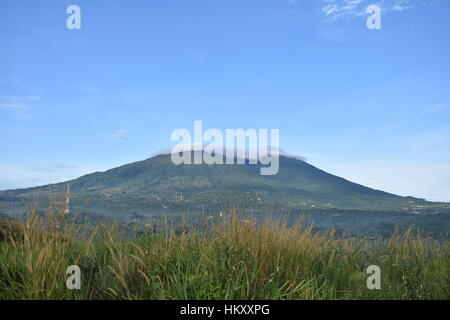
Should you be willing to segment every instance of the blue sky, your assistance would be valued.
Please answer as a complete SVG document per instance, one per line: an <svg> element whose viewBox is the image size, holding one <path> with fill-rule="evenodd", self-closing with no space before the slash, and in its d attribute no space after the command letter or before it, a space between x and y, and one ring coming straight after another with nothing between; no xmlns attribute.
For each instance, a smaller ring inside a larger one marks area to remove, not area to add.
<svg viewBox="0 0 450 320"><path fill-rule="evenodd" d="M0 0L0 189L23 187L61 181L88 173L143 159L171 145L170 136L175 128L193 129L193 120L202 120L205 128L279 128L281 147L288 152L306 156L309 163L329 172L368 186L403 195L411 195L439 201L450 201L450 0L229 0L225 1L175 0L170 1L66 0ZM377 3L382 9L382 30L367 30L365 7ZM81 7L81 30L68 30L66 9L71 3Z"/></svg>

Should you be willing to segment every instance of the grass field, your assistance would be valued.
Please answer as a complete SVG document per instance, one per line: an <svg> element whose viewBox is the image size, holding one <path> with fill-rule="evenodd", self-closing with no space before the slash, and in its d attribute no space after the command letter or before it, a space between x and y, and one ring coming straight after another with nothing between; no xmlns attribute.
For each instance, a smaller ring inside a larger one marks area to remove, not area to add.
<svg viewBox="0 0 450 320"><path fill-rule="evenodd" d="M228 217L210 227L191 229L180 227L173 231L149 232L133 237L123 237L118 227L110 224L100 224L95 226L81 225L66 221L59 214L42 218L35 214L25 223L6 221L0 223L0 299L448 299L450 291L450 244L423 238L410 230L386 240L341 238L332 233L318 234L300 224L290 228L279 222L270 221L260 224L239 218L232 210ZM66 289L66 268L72 264L81 267L81 290ZM366 285L368 275L365 270L371 265L378 265L381 269L381 290L369 290Z"/></svg>

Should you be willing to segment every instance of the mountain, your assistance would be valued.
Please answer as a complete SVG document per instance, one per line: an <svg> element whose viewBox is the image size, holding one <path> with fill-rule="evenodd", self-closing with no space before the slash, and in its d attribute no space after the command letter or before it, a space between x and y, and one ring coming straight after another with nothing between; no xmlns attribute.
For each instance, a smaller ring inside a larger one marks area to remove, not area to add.
<svg viewBox="0 0 450 320"><path fill-rule="evenodd" d="M435 208L440 205L409 197L403 197L363 186L325 172L297 158L280 155L280 166L278 174L271 176L260 176L261 164L229 165L174 165L169 155L165 154L129 164L103 172L92 173L67 182L32 188L0 191L0 211L13 215L26 213L33 206L44 212L52 203L62 205L68 184L70 187L71 210L105 215L109 214L124 215L134 214L143 215L153 215L191 211L203 211L214 212L234 206L256 210L302 210L335 209L385 211L407 211L411 212Z"/></svg>

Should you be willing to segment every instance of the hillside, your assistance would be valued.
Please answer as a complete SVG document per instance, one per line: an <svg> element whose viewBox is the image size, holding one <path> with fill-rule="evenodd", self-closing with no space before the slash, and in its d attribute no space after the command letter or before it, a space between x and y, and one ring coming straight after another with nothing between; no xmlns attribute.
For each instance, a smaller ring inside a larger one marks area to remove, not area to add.
<svg viewBox="0 0 450 320"><path fill-rule="evenodd" d="M169 155L159 155L148 159L129 164L103 172L92 173L68 182L32 188L0 191L0 210L13 215L26 212L32 206L45 210L52 203L62 203L68 183L71 189L71 208L76 211L103 214L156 214L168 212L217 210L232 206L238 206L242 208L287 210L338 209L347 209L385 211L422 211L431 208L435 210L442 206L411 197L402 197L366 187L327 173L301 160L284 156L280 157L280 169L277 175L263 177L259 174L261 164L229 165L173 165Z"/></svg>

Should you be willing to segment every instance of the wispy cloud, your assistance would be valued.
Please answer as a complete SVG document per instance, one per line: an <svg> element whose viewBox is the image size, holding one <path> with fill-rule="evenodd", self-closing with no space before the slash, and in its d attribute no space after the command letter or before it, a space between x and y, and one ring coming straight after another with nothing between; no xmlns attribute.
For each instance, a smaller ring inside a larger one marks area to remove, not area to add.
<svg viewBox="0 0 450 320"><path fill-rule="evenodd" d="M364 0L323 0L324 4L322 7L322 12L326 15L329 20L336 20L343 17L354 17L359 16L365 14L366 5L363 5Z"/></svg>
<svg viewBox="0 0 450 320"><path fill-rule="evenodd" d="M448 105L446 104L433 104L425 107L421 112L421 114L428 114L435 113L448 107Z"/></svg>
<svg viewBox="0 0 450 320"><path fill-rule="evenodd" d="M66 163L62 162L58 163L52 163L48 165L41 163L38 164L34 163L30 164L22 162L21 160L15 159L17 161L9 161L2 159L0 161L0 190L9 189L32 187L34 186L45 185L49 183L56 183L73 179L85 174L91 173L97 171L101 171L107 168L91 167L83 165L78 165L71 163Z"/></svg>
<svg viewBox="0 0 450 320"><path fill-rule="evenodd" d="M101 91L100 89L94 86L89 85L73 84L68 84L67 87L74 90L79 91L83 93L93 94L100 93Z"/></svg>
<svg viewBox="0 0 450 320"><path fill-rule="evenodd" d="M13 76L11 77L0 77L0 87L11 89L15 89L24 90L25 92L29 92L33 94L41 94L41 90L37 89L24 81L21 78Z"/></svg>
<svg viewBox="0 0 450 320"><path fill-rule="evenodd" d="M414 8L412 7L414 6L410 3L413 1L409 0L399 0L393 5L392 9L396 11L402 11L410 9Z"/></svg>
<svg viewBox="0 0 450 320"><path fill-rule="evenodd" d="M128 131L123 129L119 130L115 130L117 131L113 134L113 138L117 139L126 140L128 139Z"/></svg>
<svg viewBox="0 0 450 320"><path fill-rule="evenodd" d="M376 5L380 7L383 13L396 11L399 12L409 10L415 8L418 4L418 0L342 0L323 0L322 12L326 15L326 21L335 21L341 18L352 18L366 15L366 10L369 5ZM421 0L420 4L433 5L433 0Z"/></svg>
<svg viewBox="0 0 450 320"><path fill-rule="evenodd" d="M54 163L52 167L58 170L64 170L73 169L77 169L78 167L77 165L69 163Z"/></svg>
<svg viewBox="0 0 450 320"><path fill-rule="evenodd" d="M450 187L450 165L445 163L438 163L431 161L423 162L412 159L405 161L394 159L388 161L376 160L368 160L361 162L352 160L343 162L338 161L328 164L324 164L320 167L327 171L357 183L373 188L404 196L414 196L420 198L424 198L431 201L450 201L450 195L448 191Z"/></svg>
<svg viewBox="0 0 450 320"><path fill-rule="evenodd" d="M37 96L26 96L25 98L26 100L37 101L41 100L41 97Z"/></svg>
<svg viewBox="0 0 450 320"><path fill-rule="evenodd" d="M5 108L10 108L14 109L25 108L26 106L25 104L19 103L2 103L1 102L0 107Z"/></svg>
<svg viewBox="0 0 450 320"><path fill-rule="evenodd" d="M432 87L431 85L426 85L420 88L421 91L427 91L433 88Z"/></svg>
<svg viewBox="0 0 450 320"><path fill-rule="evenodd" d="M40 97L36 96L27 96L23 97L13 96L1 96L0 105L0 107L5 108L19 109L29 107L29 102L32 101L37 101L41 99Z"/></svg>

